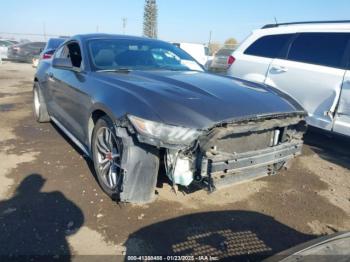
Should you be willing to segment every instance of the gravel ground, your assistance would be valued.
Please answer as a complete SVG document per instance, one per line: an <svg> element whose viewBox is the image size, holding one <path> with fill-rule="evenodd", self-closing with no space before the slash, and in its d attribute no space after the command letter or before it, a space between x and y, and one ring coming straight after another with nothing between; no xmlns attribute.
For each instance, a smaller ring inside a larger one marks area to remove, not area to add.
<svg viewBox="0 0 350 262"><path fill-rule="evenodd" d="M307 134L303 154L294 161L293 166L277 175L233 186L211 194L201 191L185 194L174 194L166 180L159 182L156 202L142 206L127 204L118 205L103 194L92 173L92 165L74 145L52 124L39 124L34 120L32 112L32 81L35 70L28 64L6 62L0 66L0 148L0 256L23 255L39 256L47 260L50 255L57 261L100 260L103 254L105 261L123 260L123 255L212 255L218 258L252 260L258 260L305 241L321 235L350 229L350 144L349 140L313 132Z"/></svg>

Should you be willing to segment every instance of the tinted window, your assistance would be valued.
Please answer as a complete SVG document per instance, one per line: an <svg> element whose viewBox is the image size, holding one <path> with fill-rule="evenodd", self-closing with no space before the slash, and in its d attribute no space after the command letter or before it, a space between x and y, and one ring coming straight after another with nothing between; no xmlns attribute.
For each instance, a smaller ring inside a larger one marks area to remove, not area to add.
<svg viewBox="0 0 350 262"><path fill-rule="evenodd" d="M251 45L248 47L244 53L246 54L265 57L271 58L275 58L279 56L283 48L287 43L293 34L282 34L280 35L271 35L262 37L257 40Z"/></svg>
<svg viewBox="0 0 350 262"><path fill-rule="evenodd" d="M320 65L341 68L342 58L349 38L349 34L345 33L301 33L295 40L292 45L288 55L288 59L294 61L303 62Z"/></svg>

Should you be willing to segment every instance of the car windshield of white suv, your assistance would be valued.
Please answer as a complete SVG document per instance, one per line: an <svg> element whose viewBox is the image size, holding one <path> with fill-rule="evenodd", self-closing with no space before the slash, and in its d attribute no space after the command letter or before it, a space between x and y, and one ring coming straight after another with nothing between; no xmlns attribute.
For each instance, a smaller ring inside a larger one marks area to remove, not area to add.
<svg viewBox="0 0 350 262"><path fill-rule="evenodd" d="M96 39L88 42L90 57L92 62L93 68L97 71L140 70L159 70L161 69L175 71L204 71L200 65L188 54L176 46L164 42L149 40L111 39Z"/></svg>

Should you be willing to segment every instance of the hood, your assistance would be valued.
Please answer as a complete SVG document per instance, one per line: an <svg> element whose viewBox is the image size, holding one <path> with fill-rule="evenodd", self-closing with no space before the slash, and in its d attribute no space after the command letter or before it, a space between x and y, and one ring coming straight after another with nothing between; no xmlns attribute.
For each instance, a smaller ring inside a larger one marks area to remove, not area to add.
<svg viewBox="0 0 350 262"><path fill-rule="evenodd" d="M203 72L185 71L132 71L128 73L104 72L93 73L100 79L118 88L122 88L132 93L141 101L145 102L161 121L167 124L198 128L202 129L210 127L221 122L228 122L240 119L269 115L291 113L304 110L292 99L267 86L241 80L216 75Z"/></svg>

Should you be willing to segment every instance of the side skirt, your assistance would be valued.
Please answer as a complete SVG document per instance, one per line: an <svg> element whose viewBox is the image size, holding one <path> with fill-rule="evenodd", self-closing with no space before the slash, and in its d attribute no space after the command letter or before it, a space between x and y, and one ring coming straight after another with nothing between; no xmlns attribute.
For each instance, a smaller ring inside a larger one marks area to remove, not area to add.
<svg viewBox="0 0 350 262"><path fill-rule="evenodd" d="M82 150L84 154L90 157L92 156L90 154L84 145L70 132L54 117L50 116L51 119L70 139L72 141Z"/></svg>

